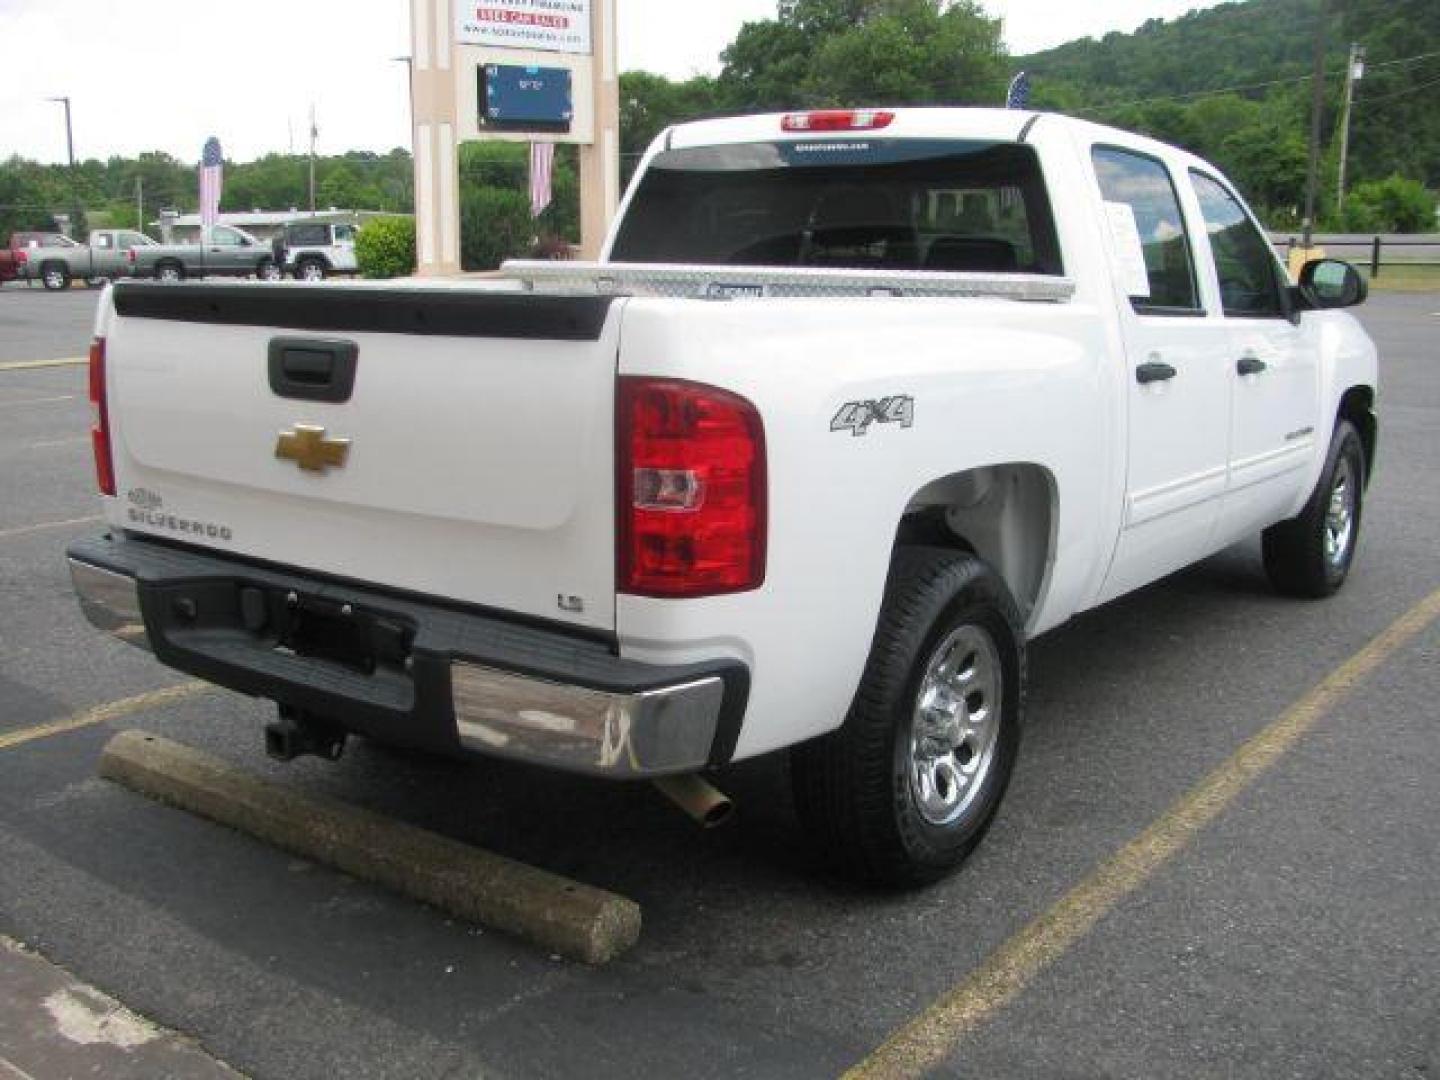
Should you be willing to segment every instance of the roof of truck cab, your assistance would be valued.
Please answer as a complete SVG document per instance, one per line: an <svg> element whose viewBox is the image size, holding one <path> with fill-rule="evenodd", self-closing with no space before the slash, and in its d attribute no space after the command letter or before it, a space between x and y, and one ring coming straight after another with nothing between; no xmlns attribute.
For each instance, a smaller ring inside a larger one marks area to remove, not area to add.
<svg viewBox="0 0 1440 1080"><path fill-rule="evenodd" d="M783 117L807 111L803 110L702 120L677 125L670 129L668 147L679 148L719 144L799 139L906 138L967 138L1010 141L1017 140L1026 124L1042 114L1033 111L999 108L897 107L883 110L894 114L894 120L882 129L870 130L798 132L787 131L782 128ZM857 107L857 111L868 111L868 107Z"/></svg>
<svg viewBox="0 0 1440 1080"><path fill-rule="evenodd" d="M959 139L1019 141L1037 122L1048 130L1056 125L1066 128L1083 141L1102 143L1111 141L1173 161L1180 167L1198 168L1220 176L1220 171L1211 163L1173 145L1126 130L1059 113L997 108L941 107L862 107L853 110L893 112L895 118L883 128L833 131L786 131L782 125L784 117L813 110L801 110L701 120L677 125L662 134L656 148L685 148L737 143L810 140L911 139Z"/></svg>

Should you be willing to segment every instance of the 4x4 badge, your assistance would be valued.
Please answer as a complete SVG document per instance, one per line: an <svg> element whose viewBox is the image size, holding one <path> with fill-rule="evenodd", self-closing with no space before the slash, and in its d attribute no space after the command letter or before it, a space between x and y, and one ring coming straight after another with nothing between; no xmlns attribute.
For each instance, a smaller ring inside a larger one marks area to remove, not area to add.
<svg viewBox="0 0 1440 1080"><path fill-rule="evenodd" d="M275 458L294 461L304 470L323 473L330 467L343 467L347 461L351 440L343 438L325 438L325 427L297 423L292 431L281 431L275 447Z"/></svg>
<svg viewBox="0 0 1440 1080"><path fill-rule="evenodd" d="M865 435L873 423L897 423L902 428L911 428L914 422L914 399L908 395L895 395L876 400L849 402L841 406L831 421L830 428L832 432L849 431L856 437Z"/></svg>

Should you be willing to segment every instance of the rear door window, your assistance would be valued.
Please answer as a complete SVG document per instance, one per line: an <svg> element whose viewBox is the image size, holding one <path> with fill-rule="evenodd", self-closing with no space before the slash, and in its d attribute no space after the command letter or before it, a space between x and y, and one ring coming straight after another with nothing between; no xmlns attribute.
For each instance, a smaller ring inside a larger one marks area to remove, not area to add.
<svg viewBox="0 0 1440 1080"><path fill-rule="evenodd" d="M1161 160L1141 153L1115 147L1096 146L1091 153L1103 200L1128 206L1138 229L1149 295L1131 295L1131 302L1138 314L1201 315L1191 250L1176 190L1168 169Z"/></svg>
<svg viewBox="0 0 1440 1080"><path fill-rule="evenodd" d="M838 139L726 145L664 151L653 159L624 218L610 255L613 261L795 267L1062 274L1063 268L1043 176L1033 148L1006 141Z"/></svg>

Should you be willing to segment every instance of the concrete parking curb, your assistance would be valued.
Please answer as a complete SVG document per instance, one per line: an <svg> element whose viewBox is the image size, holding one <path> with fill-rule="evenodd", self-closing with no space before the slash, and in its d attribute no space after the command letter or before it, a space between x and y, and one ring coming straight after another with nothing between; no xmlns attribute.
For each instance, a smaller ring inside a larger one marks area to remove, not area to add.
<svg viewBox="0 0 1440 1080"><path fill-rule="evenodd" d="M424 902L463 919L508 932L568 958L599 966L621 955L638 940L642 912L634 901L322 796L304 794L264 781L192 748L134 729L114 736L102 752L100 775L138 792L267 841L286 850Z"/></svg>

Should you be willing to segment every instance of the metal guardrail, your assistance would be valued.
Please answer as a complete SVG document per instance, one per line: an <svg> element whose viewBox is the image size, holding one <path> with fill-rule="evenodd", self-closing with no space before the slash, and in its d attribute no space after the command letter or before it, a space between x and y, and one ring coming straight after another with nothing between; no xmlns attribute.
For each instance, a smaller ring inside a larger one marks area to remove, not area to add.
<svg viewBox="0 0 1440 1080"><path fill-rule="evenodd" d="M1368 249L1368 261L1371 278L1379 277L1383 266L1398 267L1405 266L1440 267L1440 236L1427 234L1405 239L1376 235L1367 237L1350 235L1328 236L1312 236L1312 245L1326 249L1349 248ZM1436 257L1393 259L1387 263L1384 258L1385 250L1399 248L1430 248ZM1271 243L1282 252L1288 261L1290 253L1301 245L1301 238L1293 235L1286 236L1282 239L1271 233Z"/></svg>

